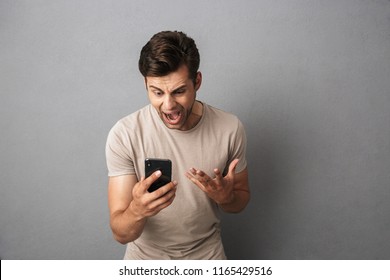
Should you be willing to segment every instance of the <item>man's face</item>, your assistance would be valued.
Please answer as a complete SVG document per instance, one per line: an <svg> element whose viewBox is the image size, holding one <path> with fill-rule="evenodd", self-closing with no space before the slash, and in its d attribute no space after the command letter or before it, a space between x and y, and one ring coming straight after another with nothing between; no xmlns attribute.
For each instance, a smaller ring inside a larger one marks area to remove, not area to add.
<svg viewBox="0 0 390 280"><path fill-rule="evenodd" d="M198 73L195 85L189 77L188 69L187 66L182 66L176 71L161 77L146 77L145 81L148 93L149 99L152 105L157 111L161 119L168 128L182 130L188 130L192 128L194 123L195 117L192 113L192 109L196 99L196 92L199 88L201 83L201 74Z"/></svg>

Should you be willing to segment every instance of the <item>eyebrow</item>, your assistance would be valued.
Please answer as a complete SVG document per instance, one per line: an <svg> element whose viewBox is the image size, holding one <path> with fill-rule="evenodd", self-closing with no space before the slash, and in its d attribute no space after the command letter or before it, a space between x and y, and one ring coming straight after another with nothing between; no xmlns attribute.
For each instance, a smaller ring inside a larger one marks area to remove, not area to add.
<svg viewBox="0 0 390 280"><path fill-rule="evenodd" d="M182 85L178 87L171 91L170 93L173 93L187 87L187 85ZM164 92L163 90L155 86L151 85L150 84L149 88L154 88L152 89L158 90L162 92Z"/></svg>

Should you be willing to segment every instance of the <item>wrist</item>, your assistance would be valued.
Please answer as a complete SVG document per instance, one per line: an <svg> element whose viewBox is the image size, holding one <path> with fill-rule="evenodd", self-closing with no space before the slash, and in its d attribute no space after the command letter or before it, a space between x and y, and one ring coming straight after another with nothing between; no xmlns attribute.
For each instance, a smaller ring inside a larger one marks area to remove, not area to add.
<svg viewBox="0 0 390 280"><path fill-rule="evenodd" d="M147 217L144 217L134 204L134 201L131 201L129 206L127 210L128 214L133 221L138 222L143 220Z"/></svg>
<svg viewBox="0 0 390 280"><path fill-rule="evenodd" d="M234 192L231 192L229 196L225 197L222 201L217 204L221 206L221 207L229 205L233 203L235 198Z"/></svg>

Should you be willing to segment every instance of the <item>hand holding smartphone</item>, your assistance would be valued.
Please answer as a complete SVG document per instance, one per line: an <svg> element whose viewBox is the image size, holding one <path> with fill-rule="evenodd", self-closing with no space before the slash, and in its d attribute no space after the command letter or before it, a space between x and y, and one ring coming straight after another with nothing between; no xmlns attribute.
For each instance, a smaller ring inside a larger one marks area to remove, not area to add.
<svg viewBox="0 0 390 280"><path fill-rule="evenodd" d="M159 170L163 173L162 174L149 188L147 191L152 192L165 185L172 181L172 177L171 179L172 173L172 162L168 159L147 158L146 160L145 158L145 177L147 178L153 173Z"/></svg>

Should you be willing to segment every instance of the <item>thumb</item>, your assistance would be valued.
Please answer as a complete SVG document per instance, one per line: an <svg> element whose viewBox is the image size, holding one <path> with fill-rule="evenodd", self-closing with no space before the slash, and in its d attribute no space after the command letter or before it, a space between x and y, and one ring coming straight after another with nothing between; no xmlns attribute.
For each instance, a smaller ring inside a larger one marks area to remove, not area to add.
<svg viewBox="0 0 390 280"><path fill-rule="evenodd" d="M229 176L234 176L237 165L239 161L239 159L234 159L230 164L229 166L228 173Z"/></svg>
<svg viewBox="0 0 390 280"><path fill-rule="evenodd" d="M162 175L162 172L159 170L157 170L149 176L150 177L145 178L143 186L143 191L145 191L146 192L152 184L153 183Z"/></svg>

